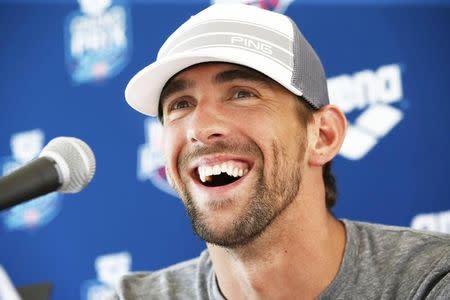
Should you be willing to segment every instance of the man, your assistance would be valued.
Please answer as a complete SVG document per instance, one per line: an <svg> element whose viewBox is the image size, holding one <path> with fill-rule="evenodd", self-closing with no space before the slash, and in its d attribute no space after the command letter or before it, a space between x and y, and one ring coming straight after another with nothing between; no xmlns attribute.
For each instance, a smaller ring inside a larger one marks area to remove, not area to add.
<svg viewBox="0 0 450 300"><path fill-rule="evenodd" d="M191 218L194 230L207 244L207 249L197 258L156 272L130 274L122 280L119 293L123 299L421 299L450 298L450 237L443 235L415 232L411 230L335 219L330 211L334 201L334 180L330 172L330 163L343 143L347 120L339 109L329 103L325 76L320 60L293 22L285 16L246 5L230 4L212 6L191 18L169 37L159 52L157 61L138 73L127 86L126 99L131 106L145 114L159 117L163 124L168 175L173 186L181 197Z"/></svg>

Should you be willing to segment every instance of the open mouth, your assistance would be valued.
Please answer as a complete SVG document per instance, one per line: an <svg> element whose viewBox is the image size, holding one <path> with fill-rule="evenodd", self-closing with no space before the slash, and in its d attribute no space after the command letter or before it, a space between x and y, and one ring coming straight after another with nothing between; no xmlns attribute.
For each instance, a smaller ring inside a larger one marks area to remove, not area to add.
<svg viewBox="0 0 450 300"><path fill-rule="evenodd" d="M231 161L211 166L209 165L202 165L197 168L196 169L195 175L202 185L209 187L215 187L224 186L232 183L238 180L247 174L249 170L249 167L247 163L234 161Z"/></svg>

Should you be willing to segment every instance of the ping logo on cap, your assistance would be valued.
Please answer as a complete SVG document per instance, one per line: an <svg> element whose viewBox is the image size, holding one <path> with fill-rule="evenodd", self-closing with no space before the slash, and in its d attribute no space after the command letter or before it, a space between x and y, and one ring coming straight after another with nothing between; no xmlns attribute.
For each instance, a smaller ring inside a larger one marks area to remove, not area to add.
<svg viewBox="0 0 450 300"><path fill-rule="evenodd" d="M273 51L271 46L267 44L253 39L241 37L239 36L232 36L231 39L231 44L239 45L253 49L264 53L270 55L272 55Z"/></svg>

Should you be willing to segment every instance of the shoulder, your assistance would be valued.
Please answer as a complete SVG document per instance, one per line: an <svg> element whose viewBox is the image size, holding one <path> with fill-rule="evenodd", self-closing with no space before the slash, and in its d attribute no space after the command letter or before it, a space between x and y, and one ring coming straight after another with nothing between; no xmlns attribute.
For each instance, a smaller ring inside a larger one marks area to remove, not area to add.
<svg viewBox="0 0 450 300"><path fill-rule="evenodd" d="M152 299L155 297L159 299L181 299L189 295L190 298L203 298L198 294L207 291L208 282L212 272L212 264L207 250L204 250L199 257L173 265L169 267L153 272L137 272L128 274L121 278L118 289L119 295L121 299Z"/></svg>
<svg viewBox="0 0 450 300"><path fill-rule="evenodd" d="M407 295L411 297L420 295L424 296L445 289L448 293L448 283L450 279L450 235L416 230L404 227L390 226L343 220L347 229L347 233L352 242L359 270L365 270L359 275L367 279L376 278L380 285L392 291L396 291L396 295Z"/></svg>
<svg viewBox="0 0 450 300"><path fill-rule="evenodd" d="M359 246L361 250L381 252L378 250L385 250L391 252L397 252L400 256L409 253L424 254L428 257L433 254L438 254L450 256L450 252L442 251L450 249L450 235L441 233L415 230L406 227L392 226L344 220L348 234L353 235L359 242ZM428 251L420 251L425 249Z"/></svg>

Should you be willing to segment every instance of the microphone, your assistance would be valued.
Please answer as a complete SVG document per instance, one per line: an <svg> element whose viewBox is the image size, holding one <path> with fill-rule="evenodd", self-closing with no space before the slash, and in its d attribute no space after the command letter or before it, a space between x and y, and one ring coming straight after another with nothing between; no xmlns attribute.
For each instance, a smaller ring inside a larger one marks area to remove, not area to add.
<svg viewBox="0 0 450 300"><path fill-rule="evenodd" d="M21 167L9 174L0 178L0 210L6 209L34 198L56 191L64 193L76 193L82 190L91 180L95 172L96 166L95 157L91 149L86 143L79 139L72 137L57 137L50 141L43 149L38 158Z"/></svg>

